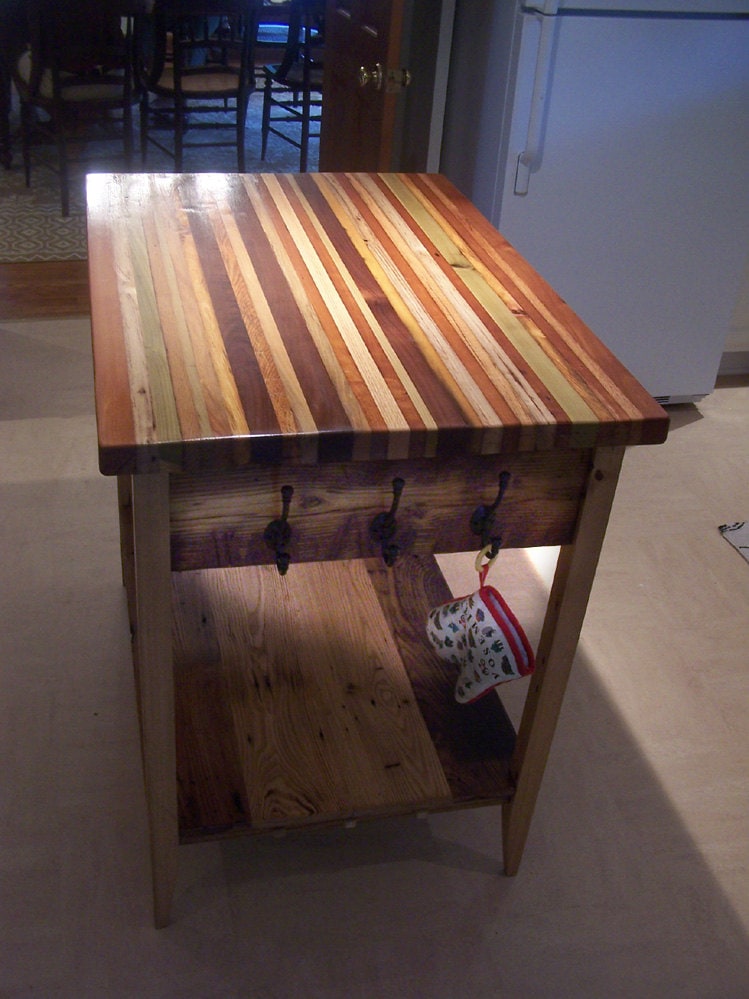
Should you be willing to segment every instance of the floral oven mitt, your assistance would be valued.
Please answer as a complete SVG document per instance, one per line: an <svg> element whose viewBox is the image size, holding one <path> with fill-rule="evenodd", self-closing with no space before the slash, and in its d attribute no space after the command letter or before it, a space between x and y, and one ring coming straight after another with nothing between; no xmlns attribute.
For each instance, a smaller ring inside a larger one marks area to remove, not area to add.
<svg viewBox="0 0 749 999"><path fill-rule="evenodd" d="M533 651L518 621L497 590L484 584L482 575L480 588L470 595L447 602L431 610L427 619L427 635L439 656L460 669L455 688L456 701L463 704L471 703L499 684L531 673L534 668Z"/></svg>

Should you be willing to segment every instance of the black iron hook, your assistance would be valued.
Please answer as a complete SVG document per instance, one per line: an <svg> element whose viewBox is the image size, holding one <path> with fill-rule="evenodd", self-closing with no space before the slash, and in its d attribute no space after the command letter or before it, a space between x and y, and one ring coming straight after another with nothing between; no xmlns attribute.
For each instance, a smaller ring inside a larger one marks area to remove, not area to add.
<svg viewBox="0 0 749 999"><path fill-rule="evenodd" d="M481 504L474 511L470 519L470 528L473 534L479 535L481 539L481 549L491 544L491 552L490 557L494 557L500 548L501 542L501 534L494 534L495 514L503 498L509 483L510 475L509 471L502 471L499 476L498 493L494 502L490 505Z"/></svg>
<svg viewBox="0 0 749 999"><path fill-rule="evenodd" d="M287 550L291 537L292 529L288 521L289 509L294 490L291 485L284 485L281 490L282 506L281 517L269 523L264 532L264 540L276 552L276 565L280 574L285 576L292 558Z"/></svg>
<svg viewBox="0 0 749 999"><path fill-rule="evenodd" d="M370 535L373 540L380 543L384 561L389 567L394 564L400 552L399 546L393 539L397 528L396 515L401 496L405 485L405 480L399 476L392 480L393 497L390 510L376 515L370 526Z"/></svg>

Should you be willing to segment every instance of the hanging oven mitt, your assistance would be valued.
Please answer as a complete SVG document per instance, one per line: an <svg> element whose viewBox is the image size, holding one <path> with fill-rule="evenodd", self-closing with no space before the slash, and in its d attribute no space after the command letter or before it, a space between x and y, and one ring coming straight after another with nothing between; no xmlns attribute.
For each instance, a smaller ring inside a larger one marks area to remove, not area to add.
<svg viewBox="0 0 749 999"><path fill-rule="evenodd" d="M482 567L480 563L486 553L485 549L478 555L479 589L467 596L451 600L431 610L427 618L427 635L439 656L460 668L455 690L455 698L461 705L473 702L501 683L532 673L534 668L534 655L527 638L513 613L495 588L484 583L493 558Z"/></svg>

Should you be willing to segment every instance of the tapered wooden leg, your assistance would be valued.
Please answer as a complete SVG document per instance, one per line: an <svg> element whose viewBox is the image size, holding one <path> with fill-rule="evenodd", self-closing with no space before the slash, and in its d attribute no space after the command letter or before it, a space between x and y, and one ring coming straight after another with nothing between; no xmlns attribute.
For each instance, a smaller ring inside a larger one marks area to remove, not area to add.
<svg viewBox="0 0 749 999"><path fill-rule="evenodd" d="M134 564L134 548L132 514L131 475L119 475L117 481L122 581L126 591L130 626L133 633L135 629L135 587Z"/></svg>
<svg viewBox="0 0 749 999"><path fill-rule="evenodd" d="M517 787L513 799L503 807L503 852L505 874L514 875L518 870L582 626L615 492L624 448L597 449L580 509L573 542L561 549L539 645L536 664L519 729L512 765Z"/></svg>
<svg viewBox="0 0 749 999"><path fill-rule="evenodd" d="M162 927L169 922L177 871L178 830L173 663L171 628L171 584L169 530L169 480L167 474L145 474L132 476L131 487L135 606L134 657L140 716L143 763L148 812L156 927Z"/></svg>

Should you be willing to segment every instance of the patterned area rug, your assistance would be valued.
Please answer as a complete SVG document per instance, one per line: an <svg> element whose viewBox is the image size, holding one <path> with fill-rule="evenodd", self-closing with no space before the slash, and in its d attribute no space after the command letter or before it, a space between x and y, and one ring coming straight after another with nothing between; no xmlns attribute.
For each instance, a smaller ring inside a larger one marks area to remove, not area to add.
<svg viewBox="0 0 749 999"><path fill-rule="evenodd" d="M740 553L747 562L749 562L749 522L735 522L727 524L721 525L719 529L724 538Z"/></svg>
<svg viewBox="0 0 749 999"><path fill-rule="evenodd" d="M11 170L0 169L0 263L80 259L86 259L84 180L86 172L116 172L124 167L118 157L122 143L92 143L82 152L87 162L75 168L71 182L71 213L67 219L61 217L58 177L41 159L54 162L54 150L36 150L32 166L31 187L26 189L18 144L16 140ZM266 159L260 160L262 94L257 92L251 97L247 123L247 172L292 172L299 167L299 153L295 147L271 134ZM184 169L191 172L236 172L236 154L234 149L186 150ZM174 167L172 159L154 147L149 147L146 169L150 172L172 171ZM317 169L318 141L310 142L309 170ZM18 110L14 105L10 125L15 132L18 126Z"/></svg>

